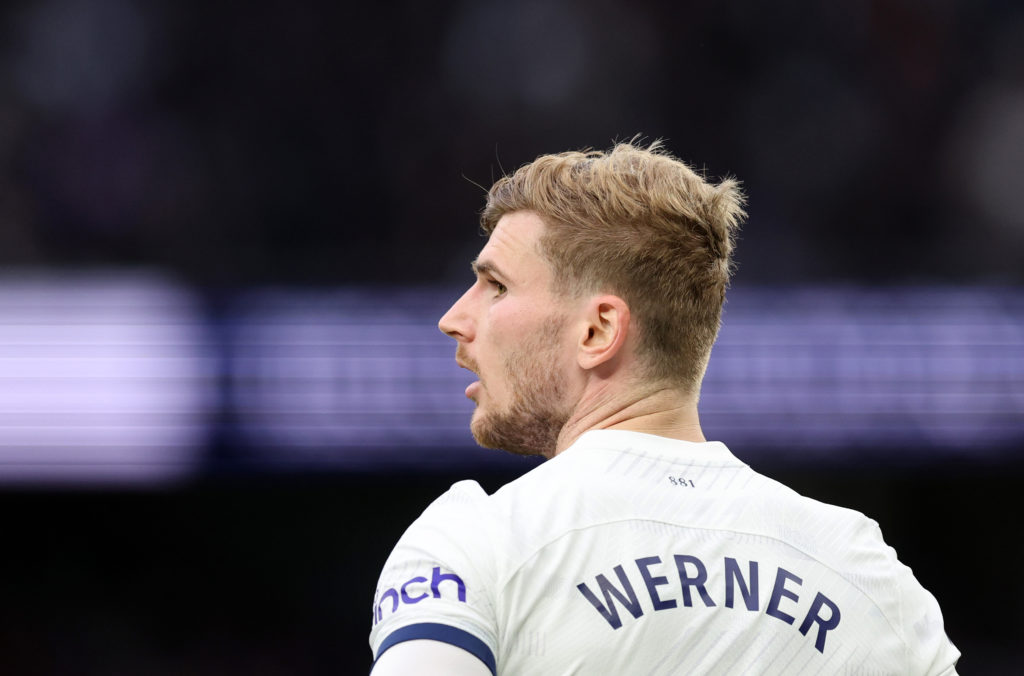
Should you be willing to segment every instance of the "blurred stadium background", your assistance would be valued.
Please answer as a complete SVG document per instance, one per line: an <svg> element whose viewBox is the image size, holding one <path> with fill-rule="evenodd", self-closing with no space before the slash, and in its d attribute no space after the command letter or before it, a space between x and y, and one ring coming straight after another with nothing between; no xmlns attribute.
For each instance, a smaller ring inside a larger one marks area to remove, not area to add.
<svg viewBox="0 0 1024 676"><path fill-rule="evenodd" d="M174 2L167 0L22 0L0 7L0 551L0 672L15 674L365 674L371 599L380 565L406 525L455 479L476 478L491 491L532 464L473 447L463 377L435 321L468 280L483 185L543 152L609 145L642 132L713 176L738 175L750 195L750 216L738 248L738 270L701 405L706 432L758 469L814 497L865 511L940 602L965 674L1007 674L1024 663L1023 581L1024 367L1024 6L1003 0L670 3L597 0L360 3Z"/></svg>

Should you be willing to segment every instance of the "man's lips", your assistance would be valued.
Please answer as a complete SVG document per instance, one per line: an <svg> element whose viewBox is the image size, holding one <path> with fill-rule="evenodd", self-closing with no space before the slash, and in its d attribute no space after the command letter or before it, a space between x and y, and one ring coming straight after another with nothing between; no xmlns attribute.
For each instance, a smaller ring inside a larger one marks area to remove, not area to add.
<svg viewBox="0 0 1024 676"><path fill-rule="evenodd" d="M471 359L466 355L457 350L456 355L456 361L457 365L478 375L479 366ZM465 391L465 397L473 399L482 386L479 380L470 384Z"/></svg>
<svg viewBox="0 0 1024 676"><path fill-rule="evenodd" d="M471 358L462 350L461 347L456 350L455 360L458 366L478 374L479 370L479 367L475 360Z"/></svg>

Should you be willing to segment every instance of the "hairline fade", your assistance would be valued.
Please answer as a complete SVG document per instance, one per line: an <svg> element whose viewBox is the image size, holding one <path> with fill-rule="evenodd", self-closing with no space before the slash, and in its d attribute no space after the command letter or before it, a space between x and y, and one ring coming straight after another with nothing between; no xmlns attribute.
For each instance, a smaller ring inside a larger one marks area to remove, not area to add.
<svg viewBox="0 0 1024 676"><path fill-rule="evenodd" d="M656 142L642 148L633 142L616 144L610 151L581 150L541 156L493 184L479 222L489 236L503 215L526 210L537 214L546 226L540 241L541 254L551 263L556 290L573 296L598 291L618 294L628 303L638 329L638 353L645 368L643 375L697 394L720 325L722 307L733 268L732 257L736 233L744 217L745 198L736 179L727 178L712 185Z"/></svg>

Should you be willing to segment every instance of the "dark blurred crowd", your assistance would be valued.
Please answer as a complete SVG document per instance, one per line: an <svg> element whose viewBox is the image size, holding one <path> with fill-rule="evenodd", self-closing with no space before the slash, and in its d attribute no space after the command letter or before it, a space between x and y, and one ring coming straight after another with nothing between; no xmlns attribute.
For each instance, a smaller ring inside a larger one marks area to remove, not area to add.
<svg viewBox="0 0 1024 676"><path fill-rule="evenodd" d="M34 266L156 266L197 284L463 281L466 277L483 190L495 177L543 152L609 144L642 133L713 176L736 175L749 191L751 216L738 250L739 279L749 282L1021 283L1024 277L1024 5L1006 0L779 2L454 1L381 3L175 2L168 0L22 0L0 8L0 264Z"/></svg>

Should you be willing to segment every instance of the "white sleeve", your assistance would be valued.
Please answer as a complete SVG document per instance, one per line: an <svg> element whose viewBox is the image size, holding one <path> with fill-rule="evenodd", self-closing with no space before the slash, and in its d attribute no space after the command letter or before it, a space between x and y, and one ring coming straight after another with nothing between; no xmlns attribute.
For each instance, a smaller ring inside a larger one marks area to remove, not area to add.
<svg viewBox="0 0 1024 676"><path fill-rule="evenodd" d="M427 508L402 536L384 565L374 599L370 645L376 661L393 646L406 642L425 640L447 643L477 658L492 674L496 673L497 633L493 597L495 573L487 495L475 482L464 481L456 484Z"/></svg>
<svg viewBox="0 0 1024 676"><path fill-rule="evenodd" d="M904 636L908 646L911 673L932 676L956 676L955 667L961 654L946 635L941 611L936 598L919 583L908 566L897 562L896 578L901 597L900 603L902 614Z"/></svg>
<svg viewBox="0 0 1024 676"><path fill-rule="evenodd" d="M491 671L480 659L464 650L443 642L428 640L414 640L401 643L388 650L376 661L372 670L372 676L407 676L412 673L421 676L491 676Z"/></svg>

